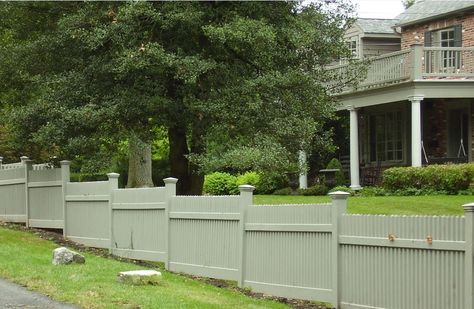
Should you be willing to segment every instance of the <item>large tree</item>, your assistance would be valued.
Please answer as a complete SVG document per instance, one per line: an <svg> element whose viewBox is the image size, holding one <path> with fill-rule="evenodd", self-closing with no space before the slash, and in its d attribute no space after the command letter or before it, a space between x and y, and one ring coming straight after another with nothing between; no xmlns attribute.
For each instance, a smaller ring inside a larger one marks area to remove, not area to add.
<svg viewBox="0 0 474 309"><path fill-rule="evenodd" d="M204 171L214 169L268 169L297 167L297 150L309 148L311 143L323 146L329 142L322 125L333 115L335 102L330 92L351 81L326 68L332 61L350 55L342 37L350 21L350 7L345 0L321 1L305 6L298 2L161 2L13 3L0 3L0 30L9 36L9 42L1 49L0 78L7 80L10 90L3 97L10 109L9 118L18 143L38 145L63 157L84 155L95 158L121 141L127 140L130 149L129 186L146 186L151 184L151 164L150 145L155 127L166 128L168 133L171 176L179 178L179 193L201 194Z"/></svg>

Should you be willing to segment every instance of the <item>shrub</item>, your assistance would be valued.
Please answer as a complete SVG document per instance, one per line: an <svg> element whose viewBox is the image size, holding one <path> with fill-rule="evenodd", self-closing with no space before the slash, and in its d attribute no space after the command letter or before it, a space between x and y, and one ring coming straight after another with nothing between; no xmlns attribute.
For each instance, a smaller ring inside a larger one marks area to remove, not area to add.
<svg viewBox="0 0 474 309"><path fill-rule="evenodd" d="M337 186L333 188L329 191L329 193L333 192L340 191L346 192L351 194L351 196L355 195L355 191L348 187L344 186Z"/></svg>
<svg viewBox="0 0 474 309"><path fill-rule="evenodd" d="M291 195L293 194L293 190L289 187L284 188L280 189L274 191L273 195Z"/></svg>
<svg viewBox="0 0 474 309"><path fill-rule="evenodd" d="M320 185L315 185L306 189L298 189L298 194L306 196L320 196L325 195L328 193L329 189L323 184L318 184Z"/></svg>
<svg viewBox="0 0 474 309"><path fill-rule="evenodd" d="M367 186L369 187L363 187L362 190L358 191L357 194L364 197L383 196L389 195L383 187L373 187Z"/></svg>
<svg viewBox="0 0 474 309"><path fill-rule="evenodd" d="M346 184L346 179L344 175L342 164L341 165L340 161L335 158L333 158L328 164L326 168L327 169L339 169L339 172L336 172L335 175L335 185L338 186L345 186Z"/></svg>
<svg viewBox="0 0 474 309"><path fill-rule="evenodd" d="M384 187L388 190L395 192L401 190L411 190L415 189L420 190L445 191L449 194L457 194L459 191L468 189L474 175L474 167L470 164L461 164L457 165L451 164L445 165L432 165L425 167L403 167L391 168L384 171L383 178Z"/></svg>
<svg viewBox="0 0 474 309"><path fill-rule="evenodd" d="M239 192L237 184L237 177L232 175L228 173L220 172L215 172L205 176L204 185L203 189L206 194L215 195L225 195L238 194Z"/></svg>
<svg viewBox="0 0 474 309"><path fill-rule="evenodd" d="M236 183L237 187L241 185L251 185L255 187L256 187L255 193L257 193L260 185L261 177L257 172L247 172L245 173L237 176L236 179Z"/></svg>
<svg viewBox="0 0 474 309"><path fill-rule="evenodd" d="M288 187L288 179L287 175L276 173L262 173L264 174L260 174L260 182L257 188L256 189L256 194L270 194L274 192L275 190L284 188Z"/></svg>

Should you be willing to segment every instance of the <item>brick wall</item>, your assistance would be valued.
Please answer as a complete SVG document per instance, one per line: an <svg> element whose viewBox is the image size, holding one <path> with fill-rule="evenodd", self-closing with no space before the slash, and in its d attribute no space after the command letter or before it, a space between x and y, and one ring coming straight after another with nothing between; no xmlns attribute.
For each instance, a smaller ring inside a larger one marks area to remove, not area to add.
<svg viewBox="0 0 474 309"><path fill-rule="evenodd" d="M431 31L445 28L450 27L456 25L462 24L463 32L463 47L474 47L474 13L467 13L463 15L457 15L455 16L428 22L421 24L406 27L402 28L402 40L401 38L402 49L408 48L416 42L416 37L418 37L420 43L424 44L424 33L427 31Z"/></svg>

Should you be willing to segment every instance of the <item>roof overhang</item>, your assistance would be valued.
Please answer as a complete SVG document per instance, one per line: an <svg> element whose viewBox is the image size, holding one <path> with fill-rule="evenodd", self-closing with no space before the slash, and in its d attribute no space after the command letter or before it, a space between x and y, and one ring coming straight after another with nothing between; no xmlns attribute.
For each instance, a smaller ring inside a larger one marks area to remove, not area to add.
<svg viewBox="0 0 474 309"><path fill-rule="evenodd" d="M440 18L458 14L474 10L474 5L467 7L436 15L427 17L425 18L415 20L404 23L399 23L394 26L395 27L405 27L414 25L426 22L431 20L438 19Z"/></svg>

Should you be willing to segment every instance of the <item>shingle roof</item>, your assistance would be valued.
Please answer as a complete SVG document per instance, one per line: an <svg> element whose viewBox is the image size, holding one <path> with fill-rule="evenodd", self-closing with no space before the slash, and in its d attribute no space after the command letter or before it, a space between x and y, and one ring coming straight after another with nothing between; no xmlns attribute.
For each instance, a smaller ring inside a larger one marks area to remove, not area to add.
<svg viewBox="0 0 474 309"><path fill-rule="evenodd" d="M412 6L402 13L396 17L399 21L396 26L404 26L427 20L457 12L466 10L470 9L474 9L474 0L443 0L445 1L437 0L417 0Z"/></svg>
<svg viewBox="0 0 474 309"><path fill-rule="evenodd" d="M392 27L396 24L398 20L396 19L375 19L363 18L359 18L356 23L358 25L361 27L364 33L388 34L393 34L394 32L393 28Z"/></svg>

